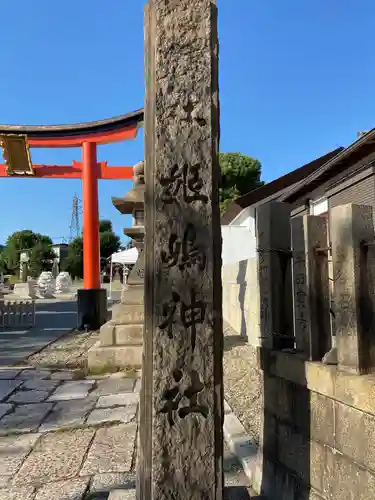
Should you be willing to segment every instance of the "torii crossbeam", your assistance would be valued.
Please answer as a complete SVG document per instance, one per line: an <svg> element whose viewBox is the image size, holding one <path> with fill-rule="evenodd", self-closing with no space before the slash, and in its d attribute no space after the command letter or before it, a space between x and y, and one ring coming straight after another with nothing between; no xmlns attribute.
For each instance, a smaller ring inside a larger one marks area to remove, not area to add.
<svg viewBox="0 0 375 500"><path fill-rule="evenodd" d="M0 144L3 149L5 164L0 165L0 178L37 178L82 179L83 217L84 284L84 289L78 291L79 326L89 325L93 330L99 328L106 320L106 291L100 288L100 252L98 196L98 179L131 179L134 173L131 166L108 166L106 162L97 162L97 146L136 138L138 130L143 124L143 108L134 112L114 118L99 121L67 125L45 126L0 125ZM82 147L82 162L73 161L72 165L32 165L29 148L69 148L71 147Z"/></svg>

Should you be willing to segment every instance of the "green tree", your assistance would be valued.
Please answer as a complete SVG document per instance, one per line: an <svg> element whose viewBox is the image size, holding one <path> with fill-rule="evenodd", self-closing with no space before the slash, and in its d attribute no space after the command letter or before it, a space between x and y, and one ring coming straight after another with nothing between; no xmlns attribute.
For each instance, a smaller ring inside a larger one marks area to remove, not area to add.
<svg viewBox="0 0 375 500"><path fill-rule="evenodd" d="M100 234L100 254L101 258L107 259L114 253L119 251L121 247L120 238L115 233L111 232L104 232Z"/></svg>
<svg viewBox="0 0 375 500"><path fill-rule="evenodd" d="M120 250L121 248L120 238L113 232L111 220L101 220L99 224L100 238L100 245L101 267L106 259L116 252ZM67 257L64 260L63 265L63 269L71 274L72 278L83 278L83 241L82 236L73 240L69 245Z"/></svg>
<svg viewBox="0 0 375 500"><path fill-rule="evenodd" d="M102 259L106 259L110 257L113 253L117 252L121 249L121 245L120 238L113 231L112 221L107 220L101 220L99 224L100 240L100 255Z"/></svg>
<svg viewBox="0 0 375 500"><path fill-rule="evenodd" d="M4 251L4 247L2 246L0 246L0 274L7 274L8 272L8 268L5 260Z"/></svg>
<svg viewBox="0 0 375 500"><path fill-rule="evenodd" d="M110 220L106 220L104 219L99 221L99 232L101 233L108 232L112 232L113 230L112 222Z"/></svg>
<svg viewBox="0 0 375 500"><path fill-rule="evenodd" d="M82 237L78 237L73 239L69 245L67 255L62 264L62 270L69 272L69 273L73 279L83 277L83 241Z"/></svg>
<svg viewBox="0 0 375 500"><path fill-rule="evenodd" d="M239 197L261 186L265 183L260 180L261 174L261 163L256 159L234 152L236 153L219 153L219 160L222 177L220 191L220 207L221 213L225 212L229 204Z"/></svg>
<svg viewBox="0 0 375 500"><path fill-rule="evenodd" d="M31 230L21 230L23 231L18 231L9 236L6 242L3 253L3 258L9 271L15 273L17 273L19 269L20 253L24 250L28 250L40 243L47 245L52 245L52 241L50 237L39 233L35 233Z"/></svg>
<svg viewBox="0 0 375 500"><path fill-rule="evenodd" d="M35 278L40 275L42 271L51 271L55 257L56 257L54 252L49 243L47 243L44 241L40 241L33 246L30 251L29 254L28 268L31 276Z"/></svg>

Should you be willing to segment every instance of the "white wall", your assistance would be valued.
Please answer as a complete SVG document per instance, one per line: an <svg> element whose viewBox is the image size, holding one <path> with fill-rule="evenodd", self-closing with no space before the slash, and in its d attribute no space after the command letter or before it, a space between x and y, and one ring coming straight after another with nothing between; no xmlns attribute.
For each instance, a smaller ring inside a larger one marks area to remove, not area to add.
<svg viewBox="0 0 375 500"><path fill-rule="evenodd" d="M255 258L256 254L255 213L253 209L246 209L233 220L231 224L221 227L222 233L222 262L223 266Z"/></svg>
<svg viewBox="0 0 375 500"><path fill-rule="evenodd" d="M222 275L223 297L223 317L239 334L246 336L251 344L258 345L259 341L260 322L259 311L259 294L257 274L257 251L255 213L254 208L246 208L227 226L222 226L222 238L223 242L222 253Z"/></svg>

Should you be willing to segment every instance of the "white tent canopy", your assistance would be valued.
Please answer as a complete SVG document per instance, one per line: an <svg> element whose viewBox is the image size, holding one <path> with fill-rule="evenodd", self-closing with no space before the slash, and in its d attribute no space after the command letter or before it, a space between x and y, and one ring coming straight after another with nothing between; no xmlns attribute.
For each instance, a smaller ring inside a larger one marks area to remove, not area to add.
<svg viewBox="0 0 375 500"><path fill-rule="evenodd" d="M113 264L122 264L123 266L128 265L133 265L136 263L138 256L138 252L137 248L133 247L130 249L115 253L110 257L111 261L110 272L110 279L109 296L110 299L112 295L112 286L113 268ZM124 277L124 286L125 284L125 275Z"/></svg>
<svg viewBox="0 0 375 500"><path fill-rule="evenodd" d="M111 259L111 263L124 264L135 264L137 260L138 256L138 252L137 248L133 247L131 249L125 250L112 254Z"/></svg>

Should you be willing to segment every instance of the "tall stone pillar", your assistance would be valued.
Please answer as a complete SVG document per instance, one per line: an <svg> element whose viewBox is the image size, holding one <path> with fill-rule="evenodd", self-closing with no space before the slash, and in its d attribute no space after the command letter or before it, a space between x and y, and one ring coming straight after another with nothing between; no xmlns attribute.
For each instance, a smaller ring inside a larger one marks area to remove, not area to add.
<svg viewBox="0 0 375 500"><path fill-rule="evenodd" d="M293 316L291 270L291 239L290 218L291 208L289 204L278 202L271 202L260 206L257 210L257 234L260 317L261 345L266 348L280 350L286 348L294 347L293 328Z"/></svg>
<svg viewBox="0 0 375 500"><path fill-rule="evenodd" d="M327 220L323 217L310 215L298 216L292 220L293 274L294 316L294 330L297 350L305 355L308 360L321 361L323 357L331 349L330 308L328 264L327 251L318 253L315 249L327 247L328 243L327 230Z"/></svg>
<svg viewBox="0 0 375 500"><path fill-rule="evenodd" d="M137 499L142 500L221 500L223 484L222 457L223 392L222 379L222 363L223 343L221 298L221 235L218 190L220 174L218 159L219 127L217 12L214 2L207 0L150 0L146 8L146 69L145 137L146 209L145 265L145 326L140 413L140 449Z"/></svg>
<svg viewBox="0 0 375 500"><path fill-rule="evenodd" d="M365 245L365 243L374 243L373 207L368 206L349 204L331 208L331 231L334 284L335 324L338 365L340 369L359 374L375 371L375 343L374 339L375 319L375 278L374 274L375 264L374 247Z"/></svg>

